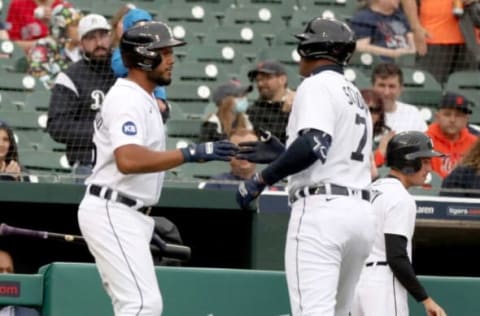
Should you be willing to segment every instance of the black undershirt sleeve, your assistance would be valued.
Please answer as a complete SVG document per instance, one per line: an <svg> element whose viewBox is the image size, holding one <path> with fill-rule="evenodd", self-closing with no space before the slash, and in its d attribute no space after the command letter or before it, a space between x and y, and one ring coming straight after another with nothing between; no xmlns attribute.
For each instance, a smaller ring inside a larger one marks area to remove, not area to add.
<svg viewBox="0 0 480 316"><path fill-rule="evenodd" d="M428 296L425 290L418 280L416 276L411 263L407 254L407 238L404 236L393 234L385 234L386 255L388 264L390 267L394 275L412 296L419 302L423 301L428 298Z"/></svg>

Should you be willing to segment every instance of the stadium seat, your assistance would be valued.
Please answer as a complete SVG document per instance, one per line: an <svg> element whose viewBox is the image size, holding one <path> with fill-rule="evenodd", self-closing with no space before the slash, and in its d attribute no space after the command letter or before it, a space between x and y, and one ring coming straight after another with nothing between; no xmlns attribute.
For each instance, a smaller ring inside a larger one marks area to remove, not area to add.
<svg viewBox="0 0 480 316"><path fill-rule="evenodd" d="M205 82L208 84L219 82L222 82L228 80L228 76L221 64L211 63L201 63L189 61L185 61L178 65L175 69L173 73L173 82Z"/></svg>
<svg viewBox="0 0 480 316"><path fill-rule="evenodd" d="M448 91L456 92L463 95L470 100L475 103L475 107L470 117L470 122L478 124L480 121L480 71L459 71L453 73L449 75L445 86L445 90Z"/></svg>
<svg viewBox="0 0 480 316"><path fill-rule="evenodd" d="M174 103L175 105L180 107L183 113L188 116L193 117L198 117L203 113L204 109L208 102L211 95L211 90L210 86L203 83L196 83L198 84L190 83L178 83L168 87L168 100Z"/></svg>
<svg viewBox="0 0 480 316"><path fill-rule="evenodd" d="M399 99L404 102L419 106L423 105L424 106L436 107L441 99L442 92L442 88L439 82L429 72L412 68L408 68L402 67L404 82L404 86L403 91Z"/></svg>
<svg viewBox="0 0 480 316"><path fill-rule="evenodd" d="M300 57L296 49L296 47L284 45L275 45L271 47L265 48L259 52L257 60L276 60L280 62L285 65L288 65L297 67L300 60Z"/></svg>
<svg viewBox="0 0 480 316"><path fill-rule="evenodd" d="M26 58L24 51L18 44L12 41L8 40L0 40L0 70L7 70L15 72L18 72L18 65L21 60Z"/></svg>
<svg viewBox="0 0 480 316"><path fill-rule="evenodd" d="M187 46L186 55L183 62L193 61L201 63L212 63L221 64L225 71L229 74L237 73L238 70L243 61L239 53L230 45L221 45L215 44L213 45L207 45Z"/></svg>
<svg viewBox="0 0 480 316"><path fill-rule="evenodd" d="M208 10L206 5L202 3L198 3L192 4L189 3L185 4L179 4L175 3L173 4L167 4L161 5L161 13L163 17L168 24L179 22L195 22L199 24L199 25L204 24L210 27L219 24L214 14L211 10Z"/></svg>
<svg viewBox="0 0 480 316"><path fill-rule="evenodd" d="M171 2L176 6L184 7L188 8L201 7L203 11L210 15L214 16L219 23L224 17L226 9L232 7L236 6L235 0L209 0L205 1L201 0L176 0ZM198 9L194 9L198 12L202 12Z"/></svg>
<svg viewBox="0 0 480 316"><path fill-rule="evenodd" d="M252 27L246 25L244 26L223 26L220 28L211 28L205 40L205 44L210 45L229 45L240 55L236 57L244 58L243 62L248 61L253 61L256 57L258 51L267 46L267 42L259 35L256 35Z"/></svg>
<svg viewBox="0 0 480 316"><path fill-rule="evenodd" d="M285 20L288 21L291 17L294 10L298 10L298 6L297 1L287 0L236 0L237 6L241 8L242 7L257 6L263 6L273 10L277 11L280 17Z"/></svg>
<svg viewBox="0 0 480 316"><path fill-rule="evenodd" d="M370 79L361 68L347 66L344 72L345 76L349 81L353 82L358 89L363 89L370 88L371 84Z"/></svg>
<svg viewBox="0 0 480 316"><path fill-rule="evenodd" d="M299 26L295 27L290 27L279 29L278 28L275 34L273 46L277 45L284 46L291 46L295 48L297 47L299 41L294 35L302 32L303 28Z"/></svg>
<svg viewBox="0 0 480 316"><path fill-rule="evenodd" d="M23 166L30 170L41 170L59 172L69 172L71 169L68 163L65 153L59 152L48 151L40 150L42 151L32 150L23 149L19 151L19 160Z"/></svg>
<svg viewBox="0 0 480 316"><path fill-rule="evenodd" d="M370 75L371 71L375 65L376 65L382 62L381 58L377 55L376 55L369 53L360 52L356 50L352 55L351 59L350 59L348 64L353 67L360 69L362 69L366 74Z"/></svg>
<svg viewBox="0 0 480 316"><path fill-rule="evenodd" d="M201 119L172 119L167 122L166 128L168 136L179 137L186 137L192 140L197 141L200 131L200 127L203 122Z"/></svg>
<svg viewBox="0 0 480 316"><path fill-rule="evenodd" d="M9 125L15 129L36 130L40 131L46 127L47 119L47 114L43 112L25 111L5 111L0 113L0 118L6 121Z"/></svg>
<svg viewBox="0 0 480 316"><path fill-rule="evenodd" d="M357 1L347 0L342 1L340 0L299 0L300 10L312 11L325 18L334 18L345 21L352 17L357 9Z"/></svg>
<svg viewBox="0 0 480 316"><path fill-rule="evenodd" d="M251 5L249 6L233 8L228 8L225 13L225 17L223 21L222 25L228 26L243 25L263 25L267 24L272 26L278 29L281 25L285 25L285 23L280 16L280 12L273 7L269 7L264 5Z"/></svg>
<svg viewBox="0 0 480 316"><path fill-rule="evenodd" d="M22 110L31 111L48 111L51 93L51 90L42 89L38 89L31 92L26 93L24 103L19 105Z"/></svg>

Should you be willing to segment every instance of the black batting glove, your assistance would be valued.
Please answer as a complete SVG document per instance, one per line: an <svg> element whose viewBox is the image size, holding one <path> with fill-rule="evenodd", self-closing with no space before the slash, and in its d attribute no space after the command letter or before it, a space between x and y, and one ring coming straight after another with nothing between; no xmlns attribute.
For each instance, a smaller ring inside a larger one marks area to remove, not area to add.
<svg viewBox="0 0 480 316"><path fill-rule="evenodd" d="M271 132L269 131L260 130L260 141L250 142L243 142L239 144L239 151L235 158L241 159L256 163L269 163L273 161L285 151L285 147L277 137L271 134Z"/></svg>
<svg viewBox="0 0 480 316"><path fill-rule="evenodd" d="M243 209L248 209L251 202L259 196L261 192L265 189L266 185L261 179L260 175L257 172L251 179L244 181L240 183L236 195L236 200L239 206Z"/></svg>
<svg viewBox="0 0 480 316"><path fill-rule="evenodd" d="M219 161L229 161L233 158L238 151L238 147L234 144L230 142L225 140L220 141L203 143L197 144L191 144L184 148L181 148L181 151L184 157L184 162L204 162L216 160Z"/></svg>

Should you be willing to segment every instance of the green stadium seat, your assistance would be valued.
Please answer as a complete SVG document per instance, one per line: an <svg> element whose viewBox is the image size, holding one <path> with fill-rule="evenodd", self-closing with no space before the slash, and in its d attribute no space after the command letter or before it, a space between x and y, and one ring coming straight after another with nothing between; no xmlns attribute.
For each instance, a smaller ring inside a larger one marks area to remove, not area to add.
<svg viewBox="0 0 480 316"><path fill-rule="evenodd" d="M276 31L273 46L277 45L284 46L291 46L295 48L295 50L299 41L298 39L294 37L294 34L297 34L303 31L302 27L296 26L298 27L290 27L279 29Z"/></svg>
<svg viewBox="0 0 480 316"><path fill-rule="evenodd" d="M285 25L285 24L281 17L279 12L275 8L262 5L251 5L249 6L233 8L228 8L225 13L225 17L222 24L226 26L245 25L267 24L275 26L277 30L280 25Z"/></svg>
<svg viewBox="0 0 480 316"><path fill-rule="evenodd" d="M367 74L370 75L371 72L374 66L382 62L381 58L377 55L372 54L370 53L366 53L360 52L356 50L352 55L351 59L350 59L348 64L353 67L361 69Z"/></svg>
<svg viewBox="0 0 480 316"><path fill-rule="evenodd" d="M161 13L163 17L168 24L186 22L193 22L199 25L204 24L209 26L218 25L217 20L215 16L212 8L207 8L207 5L201 3L191 4L179 4L176 3L172 4L164 4L160 6Z"/></svg>
<svg viewBox="0 0 480 316"><path fill-rule="evenodd" d="M26 93L25 100L23 104L19 104L22 110L31 111L48 111L51 93L51 90L41 89L37 89L33 91Z"/></svg>
<svg viewBox="0 0 480 316"><path fill-rule="evenodd" d="M220 28L214 28L210 29L209 33L205 39L205 44L210 45L227 45L232 47L241 56L236 56L246 58L242 61L253 61L256 57L258 51L267 46L267 42L259 35L255 34L253 28L247 25L243 26L223 26Z"/></svg>
<svg viewBox="0 0 480 316"><path fill-rule="evenodd" d="M287 0L236 0L237 6L241 8L242 7L257 6L261 6L277 11L280 17L285 20L288 21L291 17L294 10L298 10L298 6L297 1Z"/></svg>
<svg viewBox="0 0 480 316"><path fill-rule="evenodd" d="M167 122L166 130L168 136L180 137L187 137L192 140L196 140L199 136L201 124L204 122L200 119L172 119Z"/></svg>
<svg viewBox="0 0 480 316"><path fill-rule="evenodd" d="M188 47L185 58L183 61L184 62L192 61L200 63L211 63L220 64L225 70L228 74L236 73L243 61L240 55L235 48L230 45L223 45L213 44L215 45L210 45L184 46Z"/></svg>
<svg viewBox="0 0 480 316"><path fill-rule="evenodd" d="M480 121L480 71L458 71L450 74L445 85L445 90L448 91L456 92L463 95L470 100L475 103L475 107L472 114L470 116L470 122L478 124Z"/></svg>
<svg viewBox="0 0 480 316"><path fill-rule="evenodd" d="M325 18L334 18L345 21L352 17L358 6L357 1L347 0L343 1L335 0L299 0L300 10L305 10L309 11L316 12L318 16L321 16Z"/></svg>
<svg viewBox="0 0 480 316"><path fill-rule="evenodd" d="M225 10L231 7L235 7L236 5L235 0L176 0L171 2L175 6L180 7L180 11L188 11L194 9L196 14L200 14L198 13L203 11L197 8L199 7L208 15L214 16L216 18L217 22L223 19L225 14ZM166 10L163 7L162 5L162 10ZM188 8L187 10L183 8Z"/></svg>
<svg viewBox="0 0 480 316"><path fill-rule="evenodd" d="M11 127L15 129L36 130L40 131L46 128L47 120L47 115L45 112L23 111L5 111L0 113L0 118L8 123Z"/></svg>
<svg viewBox="0 0 480 316"><path fill-rule="evenodd" d="M180 108L185 115L193 117L199 116L203 113L204 109L208 102L211 95L211 90L210 86L203 83L178 83L168 87L167 96L168 94L168 100L180 107Z"/></svg>
<svg viewBox="0 0 480 316"><path fill-rule="evenodd" d="M370 79L365 73L362 69L354 67L347 66L344 72L345 76L349 81L353 82L358 89L366 89L371 87L371 84Z"/></svg>
<svg viewBox="0 0 480 316"><path fill-rule="evenodd" d="M173 82L177 83L178 82L205 82L208 84L219 82L222 82L228 80L228 76L224 68L222 68L220 64L212 63L201 63L189 61L186 61L179 64L175 69L173 73Z"/></svg>
<svg viewBox="0 0 480 316"><path fill-rule="evenodd" d="M425 106L436 107L441 99L442 92L442 88L439 82L429 72L412 68L408 68L402 67L404 82L404 86L403 91L399 99L404 102L419 106Z"/></svg>
<svg viewBox="0 0 480 316"><path fill-rule="evenodd" d="M280 62L285 65L289 65L291 66L298 67L298 62L300 61L300 57L295 47L286 45L275 45L269 48L265 48L259 52L257 60L276 60Z"/></svg>
<svg viewBox="0 0 480 316"><path fill-rule="evenodd" d="M19 63L26 58L24 50L16 43L12 41L8 40L0 40L0 70L6 70L10 71L17 72Z"/></svg>
<svg viewBox="0 0 480 316"><path fill-rule="evenodd" d="M41 170L59 172L69 172L71 169L68 163L65 153L59 152L48 151L40 150L42 151L32 150L23 149L19 151L19 160L23 166L30 170Z"/></svg>

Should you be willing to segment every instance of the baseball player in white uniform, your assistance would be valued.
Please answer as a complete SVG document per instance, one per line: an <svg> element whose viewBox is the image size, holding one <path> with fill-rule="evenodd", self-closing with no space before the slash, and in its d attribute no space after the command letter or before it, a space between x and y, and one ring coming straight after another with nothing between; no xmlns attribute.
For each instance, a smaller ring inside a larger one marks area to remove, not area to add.
<svg viewBox="0 0 480 316"><path fill-rule="evenodd" d="M372 199L374 211L377 219L376 234L373 247L363 269L357 288L351 315L356 316L378 316L382 315L397 316L409 316L407 291L419 302L423 302L427 316L446 316L444 310L430 298L416 277L411 263L412 247L412 239L414 231L416 215L416 204L414 198L406 191L410 187L424 184L427 174L432 171L431 157L442 156L433 150L432 143L428 136L418 131L410 131L398 134L392 138L387 147L386 162L391 169L387 177L376 180L372 185Z"/></svg>
<svg viewBox="0 0 480 316"><path fill-rule="evenodd" d="M96 150L94 172L86 181L87 189L78 211L79 226L97 265L105 289L111 298L115 316L147 315L152 316L162 315L163 304L155 273L149 246L154 230L154 220L148 216L150 207L158 202L163 184L164 171L186 162L196 162L214 160L229 160L235 153L236 146L226 141L211 143L195 144L180 150L165 150L165 131L160 112L153 94L156 85L169 85L174 62L173 47L186 44L174 38L168 26L164 23L150 21L129 29L122 36L120 47L123 60L129 71L127 78L119 78L106 96L102 108L95 121L94 142Z"/></svg>
<svg viewBox="0 0 480 316"><path fill-rule="evenodd" d="M285 256L286 272L292 316L345 316L349 313L356 283L372 245L374 234L374 217L369 199L370 193L367 189L371 181L370 169L372 148L372 124L369 112L358 89L343 76L343 67L348 61L355 48L354 34L345 23L334 20L316 18L308 23L304 32L296 35L299 42L297 49L301 58L298 71L305 78L297 89L287 127L287 150L281 154L263 170L251 179L240 184L236 199L242 207L247 207L252 200L257 197L266 185L270 185L289 175L289 197L292 210L288 230ZM278 153L277 146L268 146L278 142L271 138L268 142L241 145L238 157L264 163L272 154L272 147Z"/></svg>

